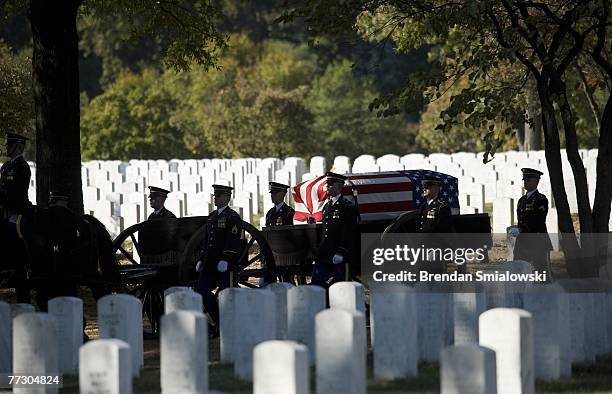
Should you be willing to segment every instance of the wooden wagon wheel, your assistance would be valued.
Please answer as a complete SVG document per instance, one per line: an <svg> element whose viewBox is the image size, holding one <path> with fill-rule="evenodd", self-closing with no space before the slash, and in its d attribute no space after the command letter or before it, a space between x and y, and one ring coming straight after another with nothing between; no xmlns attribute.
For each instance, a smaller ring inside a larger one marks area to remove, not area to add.
<svg viewBox="0 0 612 394"><path fill-rule="evenodd" d="M125 259L132 264L140 264L139 257L133 252L140 253L137 233L145 227L146 222L142 222L129 227L121 232L113 241L113 249L115 253L120 252L121 256L118 256L119 259Z"/></svg>
<svg viewBox="0 0 612 394"><path fill-rule="evenodd" d="M260 279L263 278L265 283L270 283L276 280L274 256L269 245L259 230L249 223L241 220L239 227L242 233L244 241L241 249L238 253L238 268L235 272L234 277L234 285L255 288L260 287ZM192 237L187 244L180 259L179 278L181 285L186 286L195 286L197 279L197 274L195 270L195 266L200 256L201 251L200 247L206 235L207 230L207 226L202 226Z"/></svg>

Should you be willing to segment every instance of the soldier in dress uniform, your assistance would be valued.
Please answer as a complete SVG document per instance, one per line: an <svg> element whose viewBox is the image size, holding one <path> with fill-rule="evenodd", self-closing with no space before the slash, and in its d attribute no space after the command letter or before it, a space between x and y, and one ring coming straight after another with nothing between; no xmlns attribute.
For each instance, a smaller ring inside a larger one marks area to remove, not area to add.
<svg viewBox="0 0 612 394"><path fill-rule="evenodd" d="M169 193L169 191L162 188L153 186L149 186L150 191L149 195L149 199L150 207L155 210L149 215L148 220L158 219L162 219L177 218L172 212L165 208L164 204Z"/></svg>
<svg viewBox="0 0 612 394"><path fill-rule="evenodd" d="M228 206L233 188L229 186L219 185L213 185L214 191L214 202L217 209L210 213L206 224L207 232L201 246L201 256L196 265L196 270L199 274L196 291L202 295L205 310L217 324L219 320L219 308L213 290L219 287L219 291L230 286L232 282L231 273L237 263L238 253L241 249L242 243L241 216Z"/></svg>
<svg viewBox="0 0 612 394"><path fill-rule="evenodd" d="M422 180L423 195L426 200L419 208L419 214L416 228L419 233L449 233L453 232L451 212L450 208L439 196L441 185L441 181L437 178L433 176L424 176Z"/></svg>
<svg viewBox="0 0 612 394"><path fill-rule="evenodd" d="M515 241L514 256L515 260L522 260L531 262L536 269L543 270L549 268L549 253L552 248L552 244L548 235L546 224L546 218L548 211L548 201L546 196L538 192L537 188L542 172L531 168L522 168L524 187L527 193L519 199L517 206L518 228L520 233Z"/></svg>
<svg viewBox="0 0 612 394"><path fill-rule="evenodd" d="M275 206L268 211L266 215L266 227L274 226L291 225L293 224L293 218L295 211L293 208L286 204L284 200L290 186L275 182L269 182L269 188L271 199Z"/></svg>
<svg viewBox="0 0 612 394"><path fill-rule="evenodd" d="M341 193L346 179L343 175L328 172L326 175L327 179L327 187L330 198L323 208L323 216L322 220L323 230L323 237L317 253L312 279L312 284L326 287L335 282L349 280L351 263L356 263L357 259L352 252L353 247L358 241L358 216L357 211L353 203L343 197Z"/></svg>
<svg viewBox="0 0 612 394"><path fill-rule="evenodd" d="M420 206L416 227L417 233L454 233L450 208L439 196L442 182L436 177L432 176L424 176L421 182L424 197L426 201ZM419 269L425 270L431 273L442 273L446 272L446 262L432 259L417 265ZM439 239L435 237L428 236L423 242L429 248L445 248L444 239Z"/></svg>
<svg viewBox="0 0 612 394"><path fill-rule="evenodd" d="M28 198L28 190L31 176L31 172L28 164L22 155L28 138L14 133L6 133L6 154L10 159L1 166L0 171L0 205L3 205L11 221L14 221L16 216L20 214L28 214L33 207Z"/></svg>

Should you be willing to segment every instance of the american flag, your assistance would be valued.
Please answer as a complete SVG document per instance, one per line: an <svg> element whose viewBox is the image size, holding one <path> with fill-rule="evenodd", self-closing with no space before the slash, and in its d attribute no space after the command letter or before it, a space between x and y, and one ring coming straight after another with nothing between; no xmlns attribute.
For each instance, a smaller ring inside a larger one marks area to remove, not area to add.
<svg viewBox="0 0 612 394"><path fill-rule="evenodd" d="M431 175L436 177L442 181L440 196L451 208L454 213L458 213L459 209L458 190L458 181L455 177L434 171L424 170L408 170L400 171L353 174L347 174L348 179L342 192L343 195L352 200L353 196L352 185L356 189L361 220L369 221L374 220L392 220L404 212L416 209L424 202L421 184L422 176ZM303 182L293 188L293 196L295 203L295 221L305 222L312 217L318 222L322 220L322 210L328 198L325 175L312 180Z"/></svg>

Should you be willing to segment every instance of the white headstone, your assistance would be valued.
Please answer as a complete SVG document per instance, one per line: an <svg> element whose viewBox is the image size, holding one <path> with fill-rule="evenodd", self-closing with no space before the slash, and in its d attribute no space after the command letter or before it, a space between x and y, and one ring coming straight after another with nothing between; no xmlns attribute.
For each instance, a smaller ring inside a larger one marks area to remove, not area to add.
<svg viewBox="0 0 612 394"><path fill-rule="evenodd" d="M568 352L571 345L569 339L570 324L569 319L569 301L566 294L553 285L541 285L532 287L523 295L524 309L531 313L532 317L534 344L534 365L536 378L546 381L558 380L563 375L568 375L568 369L571 375L571 362Z"/></svg>
<svg viewBox="0 0 612 394"><path fill-rule="evenodd" d="M423 287L417 286L418 291L417 298L418 333L419 359L424 361L431 362L438 361L440 352L446 345L448 310L448 306L451 294L445 293L438 293L426 291Z"/></svg>
<svg viewBox="0 0 612 394"><path fill-rule="evenodd" d="M178 310L188 310L193 311L202 312L203 307L202 300L202 296L198 293L190 289L186 291L176 291L169 294L165 296L164 305L164 310L166 314L168 314Z"/></svg>
<svg viewBox="0 0 612 394"><path fill-rule="evenodd" d="M363 285L361 283L348 281L343 281L332 284L329 289L329 296L330 308L336 308L365 313L365 293Z"/></svg>
<svg viewBox="0 0 612 394"><path fill-rule="evenodd" d="M57 318L46 313L22 313L13 319L13 372L38 375L59 375L59 347L57 331ZM57 387L24 387L20 388L14 388L13 392L23 394L37 393L54 394L59 392Z"/></svg>
<svg viewBox="0 0 612 394"><path fill-rule="evenodd" d="M341 309L328 309L317 314L316 319L316 394L366 394L366 359L367 345L365 319L364 313L354 312Z"/></svg>
<svg viewBox="0 0 612 394"><path fill-rule="evenodd" d="M441 355L440 379L441 381L441 394L497 394L496 371L496 355L494 351L488 348L480 346L476 343L465 343L458 345L451 346L442 350Z"/></svg>
<svg viewBox="0 0 612 394"><path fill-rule="evenodd" d="M275 295L276 308L277 328L276 326L277 339L287 339L287 333L288 329L287 324L287 294L288 290L294 287L292 284L285 282L275 282L277 283L272 283L266 286L267 289L272 291Z"/></svg>
<svg viewBox="0 0 612 394"><path fill-rule="evenodd" d="M391 283L372 288L371 293L370 316L372 343L374 358L374 378L389 379L397 379L417 376L418 347L417 336L413 334L417 331L417 317L416 296L411 288L404 285Z"/></svg>
<svg viewBox="0 0 612 394"><path fill-rule="evenodd" d="M305 346L292 341L276 340L259 343L254 349L253 394L310 394L310 388L308 351Z"/></svg>
<svg viewBox="0 0 612 394"><path fill-rule="evenodd" d="M130 346L124 341L117 339L99 339L88 342L81 346L79 354L80 358L79 369L79 383L80 393L103 394L132 394L132 364L130 352Z"/></svg>
<svg viewBox="0 0 612 394"><path fill-rule="evenodd" d="M492 232L495 234L505 234L507 227L511 226L514 222L515 209L514 202L513 198L501 197L493 200L492 225Z"/></svg>
<svg viewBox="0 0 612 394"><path fill-rule="evenodd" d="M171 294L175 292L182 291L190 291L194 290L190 287L184 286L172 286L174 287L170 287L164 290L164 298Z"/></svg>
<svg viewBox="0 0 612 394"><path fill-rule="evenodd" d="M56 317L58 324L58 340L61 351L59 355L59 364L61 372L75 374L78 370L78 354L80 346L83 344L83 303L80 298L72 297L59 297L49 300L48 305L49 314Z"/></svg>
<svg viewBox="0 0 612 394"><path fill-rule="evenodd" d="M252 290L250 289L236 294L235 313L235 322L236 326L240 331L236 333L234 345L234 375L242 379L248 380L252 379L253 367L253 350L256 345L262 342L276 338L276 322L275 299L274 293L268 290L256 289Z"/></svg>
<svg viewBox="0 0 612 394"><path fill-rule="evenodd" d="M10 305L4 301L0 301L0 373L10 373L12 370L12 326L12 321Z"/></svg>
<svg viewBox="0 0 612 394"><path fill-rule="evenodd" d="M454 321L454 343L457 345L469 343L478 343L478 319L481 313L486 310L486 297L484 293L474 289L476 291L468 292L457 292L453 293Z"/></svg>
<svg viewBox="0 0 612 394"><path fill-rule="evenodd" d="M236 339L235 326L236 328L235 319L236 295L240 292L248 291L247 289L241 288L226 288L221 291L218 298L219 308L220 349L220 358L221 362L231 362L235 361L234 347Z"/></svg>
<svg viewBox="0 0 612 394"><path fill-rule="evenodd" d="M114 338L124 340L130 347L130 351L132 359L132 372L134 376L138 376L143 365L143 332L142 305L139 299L133 296L126 294L110 294L99 299L97 304L98 310L99 336L102 339L107 339Z"/></svg>
<svg viewBox="0 0 612 394"><path fill-rule="evenodd" d="M176 310L161 317L160 368L162 393L191 393L206 394L208 390L208 322L206 316L201 312L189 310ZM181 291L172 295L182 294Z"/></svg>
<svg viewBox="0 0 612 394"><path fill-rule="evenodd" d="M16 303L14 304L10 304L12 318L14 318L19 315L25 313L33 313L35 312L35 308L32 304L26 303Z"/></svg>
<svg viewBox="0 0 612 394"><path fill-rule="evenodd" d="M315 318L318 313L326 308L326 292L323 288L312 285L302 285L288 290L287 308L288 314L288 339L305 344L309 351L309 361L314 364L315 354Z"/></svg>
<svg viewBox="0 0 612 394"><path fill-rule="evenodd" d="M496 351L497 383L497 394L531 394L535 393L534 378L533 330L531 313L520 309L506 308L497 308L484 312L479 319L479 344Z"/></svg>

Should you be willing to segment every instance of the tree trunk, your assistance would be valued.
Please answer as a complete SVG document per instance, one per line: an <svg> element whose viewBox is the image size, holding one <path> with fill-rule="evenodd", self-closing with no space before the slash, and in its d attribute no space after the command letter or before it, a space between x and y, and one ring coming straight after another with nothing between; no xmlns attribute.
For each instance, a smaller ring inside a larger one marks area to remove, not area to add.
<svg viewBox="0 0 612 394"><path fill-rule="evenodd" d="M517 149L520 151L524 151L525 149L525 136L526 130L529 126L530 125L526 122L518 125L516 132L517 145Z"/></svg>
<svg viewBox="0 0 612 394"><path fill-rule="evenodd" d="M535 79L532 74L529 80L525 87L526 91L527 110L529 118L531 119L531 123L525 124L524 149L527 150L542 150L542 117L541 115L542 111L539 99Z"/></svg>
<svg viewBox="0 0 612 394"><path fill-rule="evenodd" d="M59 190L70 195L70 207L77 212L82 213L83 209L81 178L80 123L78 57L78 41L76 18L81 0L50 1L46 0L31 0L28 16L30 21L33 40L33 87L36 118L37 148L36 161L37 205L46 206L50 190Z"/></svg>
<svg viewBox="0 0 612 394"><path fill-rule="evenodd" d="M550 99L551 95L549 91L547 82L548 78L543 74L537 82L537 87L542 109L542 122L545 140L545 155L550 178L551 188L557 211L559 231L561 246L565 256L567 273L571 277L580 277L585 275L583 268L580 264L579 255L580 249L575 234L566 192L563 179L560 146L559 132L555 116L553 104Z"/></svg>
<svg viewBox="0 0 612 394"><path fill-rule="evenodd" d="M567 98L566 85L559 79L552 82L551 92L555 98L559 107L564 128L567 158L573 171L581 233L592 233L593 231L591 207L588 195L588 189L584 165L578 150L578 143L575 125L575 118L572 110Z"/></svg>
<svg viewBox="0 0 612 394"><path fill-rule="evenodd" d="M600 123L600 129L596 175L597 179L595 195L592 214L593 218L593 231L596 233L608 233L611 210L612 194L612 95L609 95Z"/></svg>

